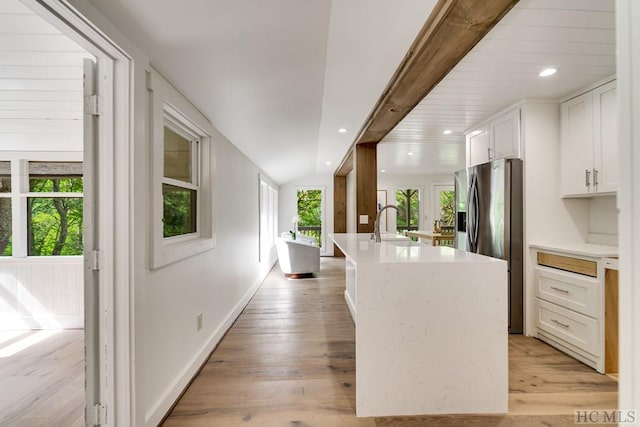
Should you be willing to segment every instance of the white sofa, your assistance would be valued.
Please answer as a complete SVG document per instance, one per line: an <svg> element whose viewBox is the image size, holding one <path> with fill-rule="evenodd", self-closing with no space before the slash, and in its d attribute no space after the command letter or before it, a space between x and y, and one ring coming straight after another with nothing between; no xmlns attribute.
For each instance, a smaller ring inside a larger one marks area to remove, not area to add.
<svg viewBox="0 0 640 427"><path fill-rule="evenodd" d="M277 239L276 244L280 268L287 277L301 277L310 276L320 270L320 248L317 247L314 238L298 234L295 241L290 237L289 233L284 233Z"/></svg>

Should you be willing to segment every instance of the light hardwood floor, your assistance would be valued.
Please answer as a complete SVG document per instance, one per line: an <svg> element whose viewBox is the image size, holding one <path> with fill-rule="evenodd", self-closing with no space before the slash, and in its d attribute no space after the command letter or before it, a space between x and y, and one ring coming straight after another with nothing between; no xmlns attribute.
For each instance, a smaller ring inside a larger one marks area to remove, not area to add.
<svg viewBox="0 0 640 427"><path fill-rule="evenodd" d="M602 375L535 339L516 335L509 338L510 387L509 414L497 416L464 415L368 418L355 418L355 330L343 299L344 283L344 260L323 258L320 273L313 279L286 280L276 266L164 422L164 426L321 426L420 426L431 425L522 426L572 426L574 409L608 409L617 407L617 382L609 376Z"/></svg>
<svg viewBox="0 0 640 427"><path fill-rule="evenodd" d="M77 427L84 426L84 330L66 330L53 333L49 331L18 331L0 332L0 426L23 427L56 426ZM18 351L27 344L31 344Z"/></svg>

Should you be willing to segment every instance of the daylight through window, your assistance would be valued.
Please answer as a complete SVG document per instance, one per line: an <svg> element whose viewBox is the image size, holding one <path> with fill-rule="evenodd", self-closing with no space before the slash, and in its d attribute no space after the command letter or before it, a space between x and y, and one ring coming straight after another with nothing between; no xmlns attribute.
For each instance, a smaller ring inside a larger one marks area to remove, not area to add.
<svg viewBox="0 0 640 427"><path fill-rule="evenodd" d="M83 167L81 162L50 162L15 160L15 173L11 174L11 161L0 161L0 256L70 256L83 255ZM13 228L15 224L25 224L17 230ZM22 176L27 176L28 180L22 181Z"/></svg>
<svg viewBox="0 0 640 427"><path fill-rule="evenodd" d="M162 191L163 203L163 234L165 238L197 233L198 192L199 188L198 169L198 138L190 134L171 119L166 118L164 129L164 151Z"/></svg>

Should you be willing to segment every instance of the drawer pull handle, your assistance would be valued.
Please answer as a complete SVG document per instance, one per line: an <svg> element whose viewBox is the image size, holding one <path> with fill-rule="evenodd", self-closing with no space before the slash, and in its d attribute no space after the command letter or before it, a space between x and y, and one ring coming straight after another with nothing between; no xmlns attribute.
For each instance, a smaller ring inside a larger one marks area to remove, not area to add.
<svg viewBox="0 0 640 427"><path fill-rule="evenodd" d="M564 289L559 288L551 286L551 289L556 290L554 291L560 292L565 294L569 294L569 291Z"/></svg>
<svg viewBox="0 0 640 427"><path fill-rule="evenodd" d="M570 326L567 324L562 323L555 319L551 319L551 321L557 325L558 325L566 329L568 329Z"/></svg>

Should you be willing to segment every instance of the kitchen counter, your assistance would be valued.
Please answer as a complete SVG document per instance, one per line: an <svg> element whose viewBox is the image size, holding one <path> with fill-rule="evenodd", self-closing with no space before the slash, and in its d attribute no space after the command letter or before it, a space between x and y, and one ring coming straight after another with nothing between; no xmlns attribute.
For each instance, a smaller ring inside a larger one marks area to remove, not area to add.
<svg viewBox="0 0 640 427"><path fill-rule="evenodd" d="M582 243L566 242L564 243L533 243L528 246L534 249L563 252L572 254L597 258L612 257L618 257L618 247L614 246L601 245L588 243Z"/></svg>
<svg viewBox="0 0 640 427"><path fill-rule="evenodd" d="M345 255L347 272L345 297L356 326L356 416L382 416L457 413L506 413L508 409L507 298L507 262L446 247L430 246L407 240L392 240L375 243L368 234L336 234L330 237Z"/></svg>

